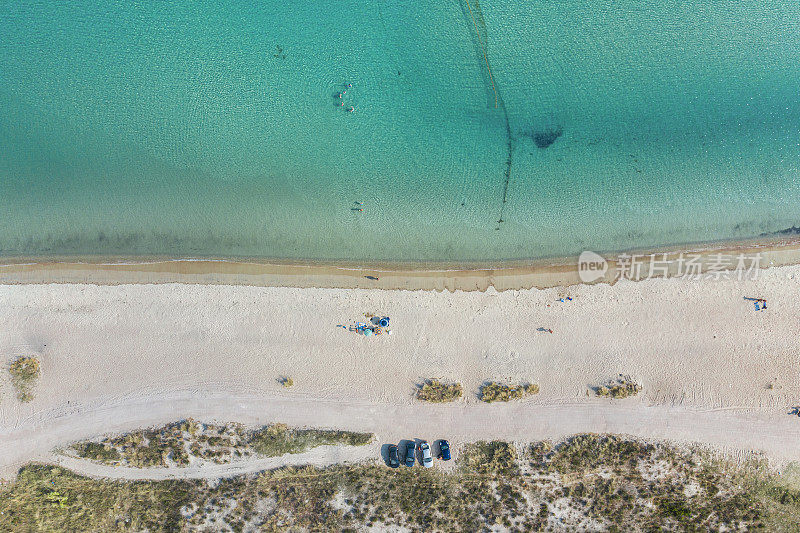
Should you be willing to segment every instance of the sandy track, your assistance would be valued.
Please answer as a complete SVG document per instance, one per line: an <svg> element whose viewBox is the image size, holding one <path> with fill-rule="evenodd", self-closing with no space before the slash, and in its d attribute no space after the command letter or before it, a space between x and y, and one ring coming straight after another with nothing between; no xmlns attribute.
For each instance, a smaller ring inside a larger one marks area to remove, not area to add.
<svg viewBox="0 0 800 533"><path fill-rule="evenodd" d="M362 457L380 458L380 445L406 438L448 438L454 443L486 439L526 441L560 437L581 432L610 432L685 443L695 442L731 452L751 451L762 452L778 462L800 459L800 420L783 412L744 412L736 410L696 410L678 406L648 406L633 402L592 401L584 403L541 405L529 402L499 405L458 403L453 405L393 404L323 400L295 397L240 396L222 391L184 391L165 394L147 394L74 408L70 411L55 410L39 413L12 428L4 428L0 434L0 476L9 477L28 460L52 460L51 451L75 441L110 432L121 432L171 421L186 416L209 422L239 421L248 424L260 424L278 421L299 426L326 427L375 432L379 440L364 448ZM90 474L103 475L106 470L83 469ZM283 462L270 460L264 468L279 466ZM262 469L260 465L247 467L251 472ZM311 456L323 462L335 458ZM214 477L198 471L199 477ZM339 459L354 459L343 454Z"/></svg>

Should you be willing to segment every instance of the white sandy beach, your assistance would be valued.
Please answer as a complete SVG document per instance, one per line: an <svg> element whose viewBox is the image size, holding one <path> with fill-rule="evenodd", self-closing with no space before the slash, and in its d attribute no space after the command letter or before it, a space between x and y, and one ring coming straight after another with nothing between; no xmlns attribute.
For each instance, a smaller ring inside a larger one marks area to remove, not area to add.
<svg viewBox="0 0 800 533"><path fill-rule="evenodd" d="M615 431L708 444L730 450L756 450L782 461L800 458L800 421L786 413L800 401L800 354L798 348L800 265L766 269L753 281L664 279L539 290L438 293L431 291L254 287L219 285L0 285L0 354L6 364L20 355L38 356L43 371L32 403L17 402L6 372L0 385L0 469L5 477L22 462L75 439L190 416L265 423L279 421L378 431L381 437L415 437L415 420L399 420L397 436L386 421L371 430L368 417L414 410L414 386L424 378L436 377L463 382L466 397L458 403L459 417L476 416L486 424L458 434L464 438L515 437L514 432L492 426L492 408L501 417L543 417L536 424L519 426L520 436L532 440L577 431ZM537 397L514 405L478 405L477 390L486 379L538 383L542 392ZM629 375L644 386L641 396L619 402L588 397L586 390L620 374ZM368 338L339 327L364 319L364 314L390 315L393 335ZM102 430L97 417L105 406L114 406L116 423ZM163 404L180 391L190 391L192 400L166 411ZM425 417L452 416L454 406L423 406ZM248 397L237 420L235 407L218 408L222 398ZM767 298L768 309L757 313L746 297ZM329 406L317 413L303 414L316 399ZM279 403L282 409L256 407L259 398ZM291 375L296 385L285 390L276 379ZM70 428L48 439L48 427L60 425ZM368 414L344 416L354 404ZM770 428L780 428L781 442L766 442L775 437ZM331 415L337 402L342 403L342 416ZM705 425L694 433L690 422ZM635 409L627 424L625 409ZM458 423L441 426L457 431ZM449 435L421 435L433 439Z"/></svg>

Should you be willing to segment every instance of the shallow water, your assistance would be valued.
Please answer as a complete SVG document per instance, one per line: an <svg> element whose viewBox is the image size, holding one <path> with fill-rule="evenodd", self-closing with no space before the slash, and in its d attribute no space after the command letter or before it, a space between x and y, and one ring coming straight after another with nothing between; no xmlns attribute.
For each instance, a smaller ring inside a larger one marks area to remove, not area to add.
<svg viewBox="0 0 800 533"><path fill-rule="evenodd" d="M649 6L628 0L609 5L597 2L444 1L342 2L321 9L319 2L222 2L122 3L102 8L91 2L21 1L7 4L0 17L0 255L98 254L444 261L537 258L575 254L584 249L612 250L748 237L800 225L800 10L798 2L664 2ZM337 94L351 84L339 108Z"/></svg>

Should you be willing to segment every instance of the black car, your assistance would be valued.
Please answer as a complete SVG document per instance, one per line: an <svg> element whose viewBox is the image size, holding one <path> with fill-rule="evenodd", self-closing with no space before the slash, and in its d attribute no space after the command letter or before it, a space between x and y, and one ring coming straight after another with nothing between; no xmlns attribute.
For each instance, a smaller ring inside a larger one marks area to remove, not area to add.
<svg viewBox="0 0 800 533"><path fill-rule="evenodd" d="M409 467L413 467L415 463L416 446L414 441L409 441L406 447L405 466Z"/></svg>
<svg viewBox="0 0 800 533"><path fill-rule="evenodd" d="M439 440L439 458L445 461L447 461L451 459L450 447L448 441L444 440Z"/></svg>
<svg viewBox="0 0 800 533"><path fill-rule="evenodd" d="M392 468L398 468L400 464L398 456L398 447L395 445L390 445L388 451L388 465Z"/></svg>

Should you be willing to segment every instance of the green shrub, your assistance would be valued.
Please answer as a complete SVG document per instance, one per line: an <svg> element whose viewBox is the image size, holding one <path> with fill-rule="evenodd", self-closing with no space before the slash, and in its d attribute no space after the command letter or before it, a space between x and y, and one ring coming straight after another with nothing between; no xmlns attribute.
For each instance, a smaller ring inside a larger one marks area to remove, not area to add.
<svg viewBox="0 0 800 533"><path fill-rule="evenodd" d="M493 382L481 387L480 396L481 401L489 403L499 401L508 402L508 401L521 399L526 396L538 394L539 390L539 386L535 384L530 384L513 386Z"/></svg>
<svg viewBox="0 0 800 533"><path fill-rule="evenodd" d="M109 464L117 464L122 457L116 448L110 447L100 443L92 442L76 443L72 447L80 457Z"/></svg>
<svg viewBox="0 0 800 533"><path fill-rule="evenodd" d="M675 519L681 522L686 521L692 517L691 504L683 498L673 497L667 497L663 498L656 498L655 503L658 510L663 516Z"/></svg>
<svg viewBox="0 0 800 533"><path fill-rule="evenodd" d="M462 396L462 385L459 383L443 383L436 379L430 379L421 385L417 391L417 399L428 402L441 403L454 401Z"/></svg>
<svg viewBox="0 0 800 533"><path fill-rule="evenodd" d="M609 397L619 399L637 395L641 390L641 386L628 378L622 378L600 386L595 389L595 395L603 397Z"/></svg>
<svg viewBox="0 0 800 533"><path fill-rule="evenodd" d="M33 464L21 468L14 484L6 489L0 501L0 531L180 531L183 520L180 513L181 507L197 500L203 484L193 481L127 482L100 480L80 476L59 467Z"/></svg>

